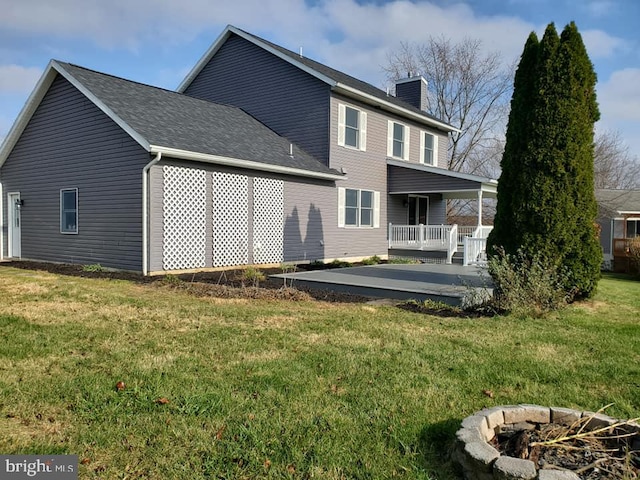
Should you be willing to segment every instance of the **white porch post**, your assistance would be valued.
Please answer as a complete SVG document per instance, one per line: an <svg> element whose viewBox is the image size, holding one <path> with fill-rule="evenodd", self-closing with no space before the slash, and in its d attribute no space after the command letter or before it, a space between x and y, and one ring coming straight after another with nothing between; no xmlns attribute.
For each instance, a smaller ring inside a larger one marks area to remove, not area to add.
<svg viewBox="0 0 640 480"><path fill-rule="evenodd" d="M478 227L482 226L482 217L483 197L483 193L481 189L477 191L478 195Z"/></svg>

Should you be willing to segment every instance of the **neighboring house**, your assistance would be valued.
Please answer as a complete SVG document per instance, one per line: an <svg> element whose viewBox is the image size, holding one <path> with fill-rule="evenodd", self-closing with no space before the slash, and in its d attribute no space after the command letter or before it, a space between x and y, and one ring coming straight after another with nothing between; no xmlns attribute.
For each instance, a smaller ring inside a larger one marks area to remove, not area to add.
<svg viewBox="0 0 640 480"><path fill-rule="evenodd" d="M446 199L495 197L497 181L446 170L448 135L455 128L425 113L426 83L421 77L405 79L396 86L396 98L370 85L238 29L228 26L175 92L156 88L52 60L0 149L0 257L87 264L152 273L195 270L240 265L339 259L354 260L374 255L386 256L391 249L449 249L460 240L455 227L446 225ZM479 227L474 236L487 235Z"/></svg>
<svg viewBox="0 0 640 480"><path fill-rule="evenodd" d="M617 271L626 271L628 267L628 253L629 239L640 236L640 190L597 189L595 192L598 205L598 223L600 227L600 241L603 251L605 267L612 268Z"/></svg>

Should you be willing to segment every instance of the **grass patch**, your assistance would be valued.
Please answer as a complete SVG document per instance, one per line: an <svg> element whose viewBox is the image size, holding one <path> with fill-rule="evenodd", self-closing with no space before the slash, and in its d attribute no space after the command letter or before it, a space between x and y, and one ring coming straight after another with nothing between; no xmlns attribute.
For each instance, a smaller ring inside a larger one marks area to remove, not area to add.
<svg viewBox="0 0 640 480"><path fill-rule="evenodd" d="M448 479L457 477L446 457L461 419L486 406L524 402L596 410L607 403L616 403L607 413L623 418L639 416L640 282L607 275L593 301L574 304L543 319L502 316L487 318L442 317L381 305L325 303L314 301L247 300L201 297L162 282L142 286L128 281L78 278L3 267L0 272L0 451L7 454L56 453L78 454L83 461L80 478L164 478L187 479L222 478L378 478ZM121 380L126 388L115 388Z"/></svg>

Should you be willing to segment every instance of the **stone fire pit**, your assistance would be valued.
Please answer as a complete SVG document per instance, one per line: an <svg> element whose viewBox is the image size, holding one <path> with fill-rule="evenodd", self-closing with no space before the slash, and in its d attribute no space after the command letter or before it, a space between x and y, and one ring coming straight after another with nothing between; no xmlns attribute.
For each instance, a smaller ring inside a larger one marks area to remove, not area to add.
<svg viewBox="0 0 640 480"><path fill-rule="evenodd" d="M585 430L593 430L614 425L620 421L605 415L571 409L522 404L522 405L493 407L478 412L462 420L462 428L456 432L457 439L454 460L462 466L465 479L473 480L579 480L579 476L567 470L545 469L538 470L534 461L503 455L490 444L495 437L503 432L527 430L541 424L572 425L579 421L588 422ZM640 425L631 422L626 429L640 436ZM634 448L639 444L640 440L635 439Z"/></svg>

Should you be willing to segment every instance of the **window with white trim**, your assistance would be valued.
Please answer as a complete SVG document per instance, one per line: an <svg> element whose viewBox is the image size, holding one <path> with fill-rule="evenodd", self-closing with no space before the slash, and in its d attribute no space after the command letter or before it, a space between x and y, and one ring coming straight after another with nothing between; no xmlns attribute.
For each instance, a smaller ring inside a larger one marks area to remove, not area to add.
<svg viewBox="0 0 640 480"><path fill-rule="evenodd" d="M640 236L640 220L638 219L628 219L627 222L627 238L632 238Z"/></svg>
<svg viewBox="0 0 640 480"><path fill-rule="evenodd" d="M438 137L435 135L428 132L423 131L421 134L421 145L420 149L421 153L421 163L432 165L437 165L437 159Z"/></svg>
<svg viewBox="0 0 640 480"><path fill-rule="evenodd" d="M64 234L78 234L78 188L72 188L70 189L60 189L60 232Z"/></svg>
<svg viewBox="0 0 640 480"><path fill-rule="evenodd" d="M387 156L407 160L409 159L409 152L410 146L409 142L410 128L407 126L398 122L388 121L388 147Z"/></svg>
<svg viewBox="0 0 640 480"><path fill-rule="evenodd" d="M366 140L367 118L367 113L357 109L343 104L338 104L338 111L339 115L338 122L338 145L356 149L366 152Z"/></svg>
<svg viewBox="0 0 640 480"><path fill-rule="evenodd" d="M365 190L344 188L340 187L338 190L338 207L339 211L338 218L339 227L360 227L379 228L379 216L380 192Z"/></svg>

